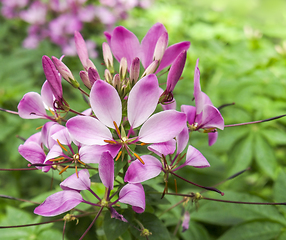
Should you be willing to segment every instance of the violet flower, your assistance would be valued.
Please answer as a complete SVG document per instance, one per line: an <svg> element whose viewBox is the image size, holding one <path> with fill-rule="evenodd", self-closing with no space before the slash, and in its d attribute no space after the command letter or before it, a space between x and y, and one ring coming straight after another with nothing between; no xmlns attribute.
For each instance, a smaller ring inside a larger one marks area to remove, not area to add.
<svg viewBox="0 0 286 240"><path fill-rule="evenodd" d="M139 57L145 69L154 61L154 54L162 56L160 59L155 59L160 61L160 64L157 70L157 72L172 64L178 55L183 51L188 49L190 45L190 42L181 42L168 47L165 51L164 47L162 50L162 44L157 44L159 40L159 43L168 42L168 35L166 30L164 26L160 23L155 23L151 28L140 43L136 36L132 32L121 26L117 27L113 30L112 34L105 32L105 35L113 53L118 62L124 57L127 59L128 69L129 69L134 58ZM161 53L158 53L158 48L161 49Z"/></svg>
<svg viewBox="0 0 286 240"><path fill-rule="evenodd" d="M210 146L214 144L217 138L217 134L216 129L218 128L222 130L224 129L224 121L218 109L214 107L209 97L205 93L201 91L200 82L200 72L198 66L199 60L197 60L194 77L194 95L196 107L187 105L182 105L181 108L182 112L186 113L190 131L195 131L200 129L204 129L204 132L207 132L209 136L209 144Z"/></svg>
<svg viewBox="0 0 286 240"><path fill-rule="evenodd" d="M100 178L107 191L103 199L101 199L90 189L91 183L89 177L89 173L87 169L79 170L78 175L75 173L62 182L60 185L63 190L48 197L42 204L35 208L34 213L43 216L56 216L72 209L82 202L88 204L100 207L106 207L110 209L113 214L113 216L121 220L127 221L119 215L112 206L118 202L126 203L132 206L133 210L138 213L144 212L145 208L145 195L144 190L141 184L127 184L120 190L118 199L112 203L110 200L110 190L113 189L114 183L114 161L109 152L103 152L99 162L99 166L98 169ZM89 190L100 202L98 203L92 203L84 200L80 193L83 190Z"/></svg>
<svg viewBox="0 0 286 240"><path fill-rule="evenodd" d="M116 144L120 145L128 151L128 145L139 141L147 143L156 143L168 141L178 135L185 125L186 118L185 114L172 110L157 113L150 117L157 105L160 92L156 76L152 74L141 79L130 91L127 101L127 117L130 124L131 130L140 126L142 126L137 137L129 138L131 131L126 137L122 137L117 126L120 126L122 118L122 105L120 97L114 87L101 80L97 80L92 87L90 94L90 98L91 106L97 118L77 116L70 119L66 125L71 135L83 144L90 145L105 145L108 143L112 145ZM120 140L114 140L108 127L116 130Z"/></svg>

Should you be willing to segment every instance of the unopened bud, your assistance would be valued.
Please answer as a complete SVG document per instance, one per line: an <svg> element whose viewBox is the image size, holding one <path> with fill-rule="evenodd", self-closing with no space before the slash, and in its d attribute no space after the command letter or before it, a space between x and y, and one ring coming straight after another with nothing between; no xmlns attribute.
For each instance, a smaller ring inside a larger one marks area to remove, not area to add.
<svg viewBox="0 0 286 240"><path fill-rule="evenodd" d="M105 69L104 76L105 80L110 84L112 84L112 76L109 70L107 69Z"/></svg>
<svg viewBox="0 0 286 240"><path fill-rule="evenodd" d="M137 56L135 59L134 58L131 64L130 73L130 81L133 86L137 81L139 77L140 71L140 60Z"/></svg>
<svg viewBox="0 0 286 240"><path fill-rule="evenodd" d="M87 70L86 68L87 72L89 68L92 68L97 70L93 62L89 59L87 61Z"/></svg>
<svg viewBox="0 0 286 240"><path fill-rule="evenodd" d="M65 80L70 83L73 87L78 88L79 88L80 85L75 79L69 68L60 60L57 58L53 56L52 55L52 59L54 64L58 71Z"/></svg>
<svg viewBox="0 0 286 240"><path fill-rule="evenodd" d="M113 78L112 84L114 87L115 88L119 90L120 88L121 83L119 74L115 74Z"/></svg>
<svg viewBox="0 0 286 240"><path fill-rule="evenodd" d="M100 79L100 78L99 74L97 70L93 68L89 68L88 71L88 76L91 86L93 85L96 80Z"/></svg>
<svg viewBox="0 0 286 240"><path fill-rule="evenodd" d="M153 60L158 60L159 62L161 61L166 49L168 45L168 33L166 32L164 32L159 38L156 44L153 57Z"/></svg>
<svg viewBox="0 0 286 240"><path fill-rule="evenodd" d="M88 53L87 49L86 44L81 34L77 31L75 31L74 36L75 42L77 53L83 66L87 71L88 68L87 63L88 57Z"/></svg>
<svg viewBox="0 0 286 240"><path fill-rule="evenodd" d="M108 70L112 73L114 72L113 63L113 58L111 50L109 46L105 41L102 45L103 55L104 61L106 66Z"/></svg>
<svg viewBox="0 0 286 240"><path fill-rule="evenodd" d="M142 78L148 75L155 73L156 69L158 68L159 62L160 61L156 60L154 61L146 68L141 77Z"/></svg>
<svg viewBox="0 0 286 240"><path fill-rule="evenodd" d="M80 77L85 86L89 89L91 89L91 84L89 80L88 73L85 71L80 71Z"/></svg>
<svg viewBox="0 0 286 240"><path fill-rule="evenodd" d="M128 65L127 64L127 60L124 56L123 58L121 58L120 62L119 75L121 80L125 79L127 72Z"/></svg>

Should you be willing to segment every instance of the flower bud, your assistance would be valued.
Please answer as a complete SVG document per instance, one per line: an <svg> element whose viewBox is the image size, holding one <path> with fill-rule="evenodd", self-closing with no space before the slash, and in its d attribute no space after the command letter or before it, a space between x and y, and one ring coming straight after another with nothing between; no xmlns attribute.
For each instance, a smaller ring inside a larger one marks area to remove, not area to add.
<svg viewBox="0 0 286 240"><path fill-rule="evenodd" d="M137 81L139 77L140 71L140 60L137 56L136 58L134 58L131 64L130 73L130 81L133 86Z"/></svg>
<svg viewBox="0 0 286 240"><path fill-rule="evenodd" d="M110 84L112 83L112 76L109 70L107 69L105 69L104 77L106 81Z"/></svg>
<svg viewBox="0 0 286 240"><path fill-rule="evenodd" d="M159 38L156 44L154 51L153 60L158 60L159 62L161 61L166 49L168 45L168 33L166 32L164 32Z"/></svg>
<svg viewBox="0 0 286 240"><path fill-rule="evenodd" d="M119 74L115 74L113 78L112 84L114 87L115 88L118 90L120 89L121 83Z"/></svg>
<svg viewBox="0 0 286 240"><path fill-rule="evenodd" d="M74 36L75 42L77 53L83 66L87 71L88 67L87 64L88 58L89 60L87 48L84 40L81 34L77 31L75 31Z"/></svg>
<svg viewBox="0 0 286 240"><path fill-rule="evenodd" d="M70 83L73 87L78 88L79 88L80 85L75 79L69 68L60 60L57 58L53 56L52 55L52 60L58 71L65 80Z"/></svg>
<svg viewBox="0 0 286 240"><path fill-rule="evenodd" d="M112 73L114 72L113 63L113 58L111 50L109 46L105 41L102 45L103 55L104 61L106 66L108 70Z"/></svg>
<svg viewBox="0 0 286 240"><path fill-rule="evenodd" d="M91 84L89 80L88 73L85 71L80 71L80 77L85 86L89 89L91 89Z"/></svg>
<svg viewBox="0 0 286 240"><path fill-rule="evenodd" d="M127 60L124 56L123 58L121 58L120 62L119 75L121 80L125 79L127 72L127 68L128 68L127 64Z"/></svg>
<svg viewBox="0 0 286 240"><path fill-rule="evenodd" d="M155 73L156 70L159 64L159 62L160 61L156 60L154 61L146 68L141 77L142 78L153 73Z"/></svg>
<svg viewBox="0 0 286 240"><path fill-rule="evenodd" d="M99 74L97 70L93 68L89 68L88 71L88 76L91 86L93 85L96 80L100 79L100 78Z"/></svg>

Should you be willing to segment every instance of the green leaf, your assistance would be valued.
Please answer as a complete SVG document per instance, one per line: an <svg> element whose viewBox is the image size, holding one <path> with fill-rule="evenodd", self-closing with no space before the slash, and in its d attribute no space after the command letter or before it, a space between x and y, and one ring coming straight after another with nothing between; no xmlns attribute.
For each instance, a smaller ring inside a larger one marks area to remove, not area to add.
<svg viewBox="0 0 286 240"><path fill-rule="evenodd" d="M229 161L228 161L231 166L229 173L231 175L236 173L241 170L245 169L251 165L251 161L253 156L253 135L251 132L248 136L242 139L237 143L234 146L231 150L229 157Z"/></svg>
<svg viewBox="0 0 286 240"><path fill-rule="evenodd" d="M265 221L260 221L262 222L254 222L246 223L236 226L232 228L224 234L217 240L244 240L248 239L255 240L270 240L275 239L279 235L283 228L283 226L277 223Z"/></svg>
<svg viewBox="0 0 286 240"><path fill-rule="evenodd" d="M286 181L286 175L285 171L281 171L277 179L274 184L274 198L275 202L286 202L286 195L285 191ZM279 207L286 215L286 206L279 206Z"/></svg>
<svg viewBox="0 0 286 240"><path fill-rule="evenodd" d="M144 228L149 230L152 234L153 235L148 236L148 240L171 240L169 233L167 229L161 221L153 214L146 212L143 213L136 216L137 220L144 226ZM146 237L140 236L141 231L139 231L133 227L130 230L133 236L134 235L136 239L141 240L146 240ZM136 222L133 222L140 230L141 228Z"/></svg>
<svg viewBox="0 0 286 240"><path fill-rule="evenodd" d="M260 134L256 134L255 137L255 159L257 164L263 172L273 179L275 178L275 173L277 169L277 164L273 149L272 148L268 143Z"/></svg>
<svg viewBox="0 0 286 240"><path fill-rule="evenodd" d="M191 218L194 220L201 221L217 225L222 225L226 226L233 225L241 223L245 221L260 220L268 219L275 222L286 225L286 221L284 217L279 213L278 209L274 206L257 205L239 204L226 203L209 201L210 200L200 200L201 205L198 210L198 211L191 213ZM248 194L229 191L224 191L225 195L222 197L217 194L216 195L212 194L213 198L227 200L235 201L254 202L265 202L264 200L256 196Z"/></svg>
<svg viewBox="0 0 286 240"><path fill-rule="evenodd" d="M109 211L105 213L103 227L104 225L104 230L107 240L114 240L126 232L129 227L129 223L124 222L114 218L111 218L111 215ZM126 217L126 214L124 214L124 217ZM126 210L125 212L127 212Z"/></svg>

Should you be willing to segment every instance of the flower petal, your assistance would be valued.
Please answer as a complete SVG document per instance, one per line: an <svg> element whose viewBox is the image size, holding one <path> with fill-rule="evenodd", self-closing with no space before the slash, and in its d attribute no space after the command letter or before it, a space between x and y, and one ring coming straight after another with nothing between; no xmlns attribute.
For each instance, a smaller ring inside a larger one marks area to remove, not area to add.
<svg viewBox="0 0 286 240"><path fill-rule="evenodd" d="M199 122L201 128L218 128L222 130L224 129L224 120L219 111L217 108L211 105L205 105L202 112L201 119Z"/></svg>
<svg viewBox="0 0 286 240"><path fill-rule="evenodd" d="M196 107L187 105L182 105L181 107L181 111L185 113L187 117L187 120L190 125L194 124L196 119Z"/></svg>
<svg viewBox="0 0 286 240"><path fill-rule="evenodd" d="M185 164L188 165L198 168L202 168L209 167L210 165L206 159L201 153L199 153L201 152L192 146L190 144L187 151L186 160Z"/></svg>
<svg viewBox="0 0 286 240"><path fill-rule="evenodd" d="M144 68L145 69L150 65L153 60L153 57L156 44L158 40L163 33L167 33L167 31L163 24L159 23L157 23L152 26L144 37L141 42L141 61Z"/></svg>
<svg viewBox="0 0 286 240"><path fill-rule="evenodd" d="M165 54L164 54L161 62L156 72L157 73L166 67L173 63L173 62L182 51L186 50L186 51L188 50L190 46L190 42L185 41L187 42L182 42L172 45L166 49Z"/></svg>
<svg viewBox="0 0 286 240"><path fill-rule="evenodd" d="M143 78L137 82L130 92L128 99L127 106L128 120L132 128L136 128L146 121L149 116L155 111L160 95L160 91L157 78L153 73Z"/></svg>
<svg viewBox="0 0 286 240"><path fill-rule="evenodd" d="M100 158L103 152L108 151L109 151L112 157L114 158L117 154L119 151L121 147L121 145L116 145L109 144L105 145L97 145L85 146L81 147L79 151L80 159L82 162L87 163L99 163Z"/></svg>
<svg viewBox="0 0 286 240"><path fill-rule="evenodd" d="M209 146L212 146L217 140L218 136L218 132L216 131L217 132L212 132L208 133L208 142Z"/></svg>
<svg viewBox="0 0 286 240"><path fill-rule="evenodd" d="M166 142L158 143L156 143L151 145L147 147L148 149L156 154L161 157L162 155L166 156L175 152L176 148L176 141L173 139L170 140Z"/></svg>
<svg viewBox="0 0 286 240"><path fill-rule="evenodd" d="M147 143L156 143L165 142L175 137L181 132L183 128L186 124L186 115L183 113L173 110L168 110L166 111L160 112L150 117L142 126L139 133L139 141Z"/></svg>
<svg viewBox="0 0 286 240"><path fill-rule="evenodd" d="M43 216L48 216L46 217L54 216L58 215L70 210L76 206L83 201L81 194L76 191L71 190L68 190L64 191L58 192L48 197L42 204L35 208L34 213Z"/></svg>
<svg viewBox="0 0 286 240"><path fill-rule="evenodd" d="M156 158L152 156L148 155L143 155L141 157L145 164L143 165L138 159L132 162L129 167L125 175L124 180L125 182L134 183L140 183L155 177L159 175L162 170L162 165L160 161Z"/></svg>
<svg viewBox="0 0 286 240"><path fill-rule="evenodd" d="M67 127L69 132L72 136L74 138L79 142L83 144L90 145L105 145L107 144L103 141L106 140L112 140L112 135L108 128L106 126L96 119L92 117L86 116L77 116L68 120L66 124Z"/></svg>
<svg viewBox="0 0 286 240"><path fill-rule="evenodd" d="M188 128L186 125L177 137L177 154L180 154L185 148L188 143L189 139L189 133Z"/></svg>
<svg viewBox="0 0 286 240"><path fill-rule="evenodd" d="M61 130L52 135L51 137L56 141L58 140L61 144L66 145L71 145L72 140L67 128L65 128Z"/></svg>
<svg viewBox="0 0 286 240"><path fill-rule="evenodd" d="M89 173L87 169L83 169L83 170L78 171L78 177L76 173L73 174L64 180L60 185L63 190L69 190L67 189L74 190L86 190L90 188L91 182L89 177L90 177Z"/></svg>
<svg viewBox="0 0 286 240"><path fill-rule="evenodd" d="M128 69L130 68L132 62L135 57L139 57L140 44L137 38L132 32L121 26L119 26L114 29L110 42L110 46L113 54L119 63L122 57L124 57L127 59Z"/></svg>
<svg viewBox="0 0 286 240"><path fill-rule="evenodd" d="M131 205L133 210L138 213L141 213L145 211L145 194L143 186L139 183L135 184L128 183L128 184L124 186L121 190L119 194L119 202L125 203Z"/></svg>
<svg viewBox="0 0 286 240"><path fill-rule="evenodd" d="M21 100L18 105L18 112L20 117L26 119L46 118L47 114L46 115L46 110L41 97L38 93L34 92L29 92L25 94Z"/></svg>
<svg viewBox="0 0 286 240"><path fill-rule="evenodd" d="M47 110L48 109L54 109L53 103L54 103L55 98L54 96L51 88L50 85L47 80L46 80L42 86L41 93L42 100Z"/></svg>
<svg viewBox="0 0 286 240"><path fill-rule="evenodd" d="M101 80L96 80L98 81L95 81L91 89L90 96L90 100L91 106L97 118L103 123L107 126L114 129L114 121L116 122L117 126L119 126L121 122L122 114L122 106L120 98L115 88L106 82L105 82Z"/></svg>
<svg viewBox="0 0 286 240"><path fill-rule="evenodd" d="M100 178L103 184L106 188L113 189L114 177L114 162L113 158L109 152L103 152L100 159L98 169Z"/></svg>

